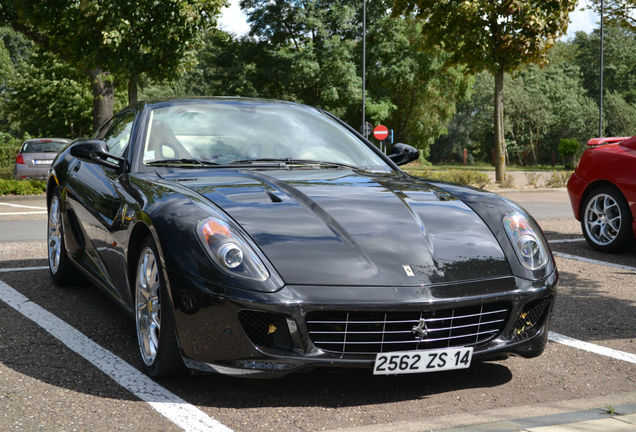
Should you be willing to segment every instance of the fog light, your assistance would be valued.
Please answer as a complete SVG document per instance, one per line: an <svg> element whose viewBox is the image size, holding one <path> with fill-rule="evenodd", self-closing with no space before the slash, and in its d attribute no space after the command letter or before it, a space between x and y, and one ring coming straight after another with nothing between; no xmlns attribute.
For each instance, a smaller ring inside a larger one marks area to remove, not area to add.
<svg viewBox="0 0 636 432"><path fill-rule="evenodd" d="M220 261L228 268L236 268L242 263L243 259L243 253L239 246L234 243L226 243L222 245L218 252Z"/></svg>

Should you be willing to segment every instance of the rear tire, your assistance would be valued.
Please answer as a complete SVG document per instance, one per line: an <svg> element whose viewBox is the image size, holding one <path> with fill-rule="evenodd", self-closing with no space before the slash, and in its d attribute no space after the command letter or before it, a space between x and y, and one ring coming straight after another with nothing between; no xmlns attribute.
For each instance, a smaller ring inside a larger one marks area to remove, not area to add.
<svg viewBox="0 0 636 432"><path fill-rule="evenodd" d="M611 186L603 185L593 189L587 194L582 206L581 219L581 225L583 233L588 243L593 249L603 252L615 253L624 251L632 247L634 243L634 236L632 230L632 216L628 205L621 193Z"/></svg>
<svg viewBox="0 0 636 432"><path fill-rule="evenodd" d="M183 375L187 370L183 362L180 349L178 345L173 310L167 292L163 269L155 243L151 237L147 236L142 242L136 267L135 286L135 320L138 345L144 371L150 376L155 378L164 377L171 377Z"/></svg>
<svg viewBox="0 0 636 432"><path fill-rule="evenodd" d="M76 269L67 254L65 245L60 197L57 188L53 194L48 207L47 236L47 247L48 263L51 277L54 284L58 286L68 286L76 284L80 280Z"/></svg>

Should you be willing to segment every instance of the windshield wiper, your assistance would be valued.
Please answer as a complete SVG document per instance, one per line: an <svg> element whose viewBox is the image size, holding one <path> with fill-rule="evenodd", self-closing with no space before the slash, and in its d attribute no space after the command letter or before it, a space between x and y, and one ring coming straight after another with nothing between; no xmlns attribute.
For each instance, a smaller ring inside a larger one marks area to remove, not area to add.
<svg viewBox="0 0 636 432"><path fill-rule="evenodd" d="M230 164L248 164L257 165L261 163L276 162L290 166L297 165L307 166L312 165L317 165L323 167L340 167L354 169L359 169L361 168L351 165L337 162L297 159L293 159L290 157L286 158L260 158L232 161Z"/></svg>
<svg viewBox="0 0 636 432"><path fill-rule="evenodd" d="M207 161L203 161L198 159L192 158L181 158L179 159L166 159L143 162L148 166L159 166L182 165L188 165L211 166L217 166L220 164L213 162Z"/></svg>

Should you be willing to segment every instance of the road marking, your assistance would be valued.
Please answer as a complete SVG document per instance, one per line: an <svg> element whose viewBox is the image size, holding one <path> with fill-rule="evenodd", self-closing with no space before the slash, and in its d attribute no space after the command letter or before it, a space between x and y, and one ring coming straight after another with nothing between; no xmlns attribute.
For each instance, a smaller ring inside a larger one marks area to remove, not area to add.
<svg viewBox="0 0 636 432"><path fill-rule="evenodd" d="M43 214L47 214L47 211L29 211L27 212L4 212L0 213L0 216L21 215L26 215Z"/></svg>
<svg viewBox="0 0 636 432"><path fill-rule="evenodd" d="M576 339L554 332L549 332L548 339L552 341L579 349L631 363L636 364L636 354L633 354L605 347Z"/></svg>
<svg viewBox="0 0 636 432"><path fill-rule="evenodd" d="M31 267L11 268L0 268L0 273L14 272L23 271L29 271L46 270L50 268L47 266L38 266L36 267Z"/></svg>
<svg viewBox="0 0 636 432"><path fill-rule="evenodd" d="M569 243L585 241L585 238L576 238L574 239L560 239L548 240L548 242L552 244L552 243L556 244L561 243Z"/></svg>
<svg viewBox="0 0 636 432"><path fill-rule="evenodd" d="M581 261L587 263L596 264L628 271L632 272L636 272L636 267L633 267L614 263L596 260L569 254L560 252L553 252L553 255L563 258Z"/></svg>
<svg viewBox="0 0 636 432"><path fill-rule="evenodd" d="M46 210L46 207L36 206L30 206L26 205L14 204L2 202L0 202L0 205L4 205L12 207L22 208L35 209L42 210Z"/></svg>
<svg viewBox="0 0 636 432"><path fill-rule="evenodd" d="M14 309L41 327L69 348L87 360L123 387L148 404L162 415L186 431L231 432L229 428L169 391L152 380L147 376L108 350L102 347L68 324L43 308L32 302L26 297L5 283L0 280L0 299Z"/></svg>

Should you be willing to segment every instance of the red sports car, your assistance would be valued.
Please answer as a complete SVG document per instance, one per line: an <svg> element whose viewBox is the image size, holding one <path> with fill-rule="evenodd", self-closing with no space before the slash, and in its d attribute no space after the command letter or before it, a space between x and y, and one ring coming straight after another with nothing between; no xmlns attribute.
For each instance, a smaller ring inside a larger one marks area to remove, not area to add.
<svg viewBox="0 0 636 432"><path fill-rule="evenodd" d="M567 185L568 191L575 216L581 223L583 233L589 245L594 249L605 252L620 252L633 247L636 235L636 137L627 137L595 138L588 142L589 148L585 150L575 171Z"/></svg>

